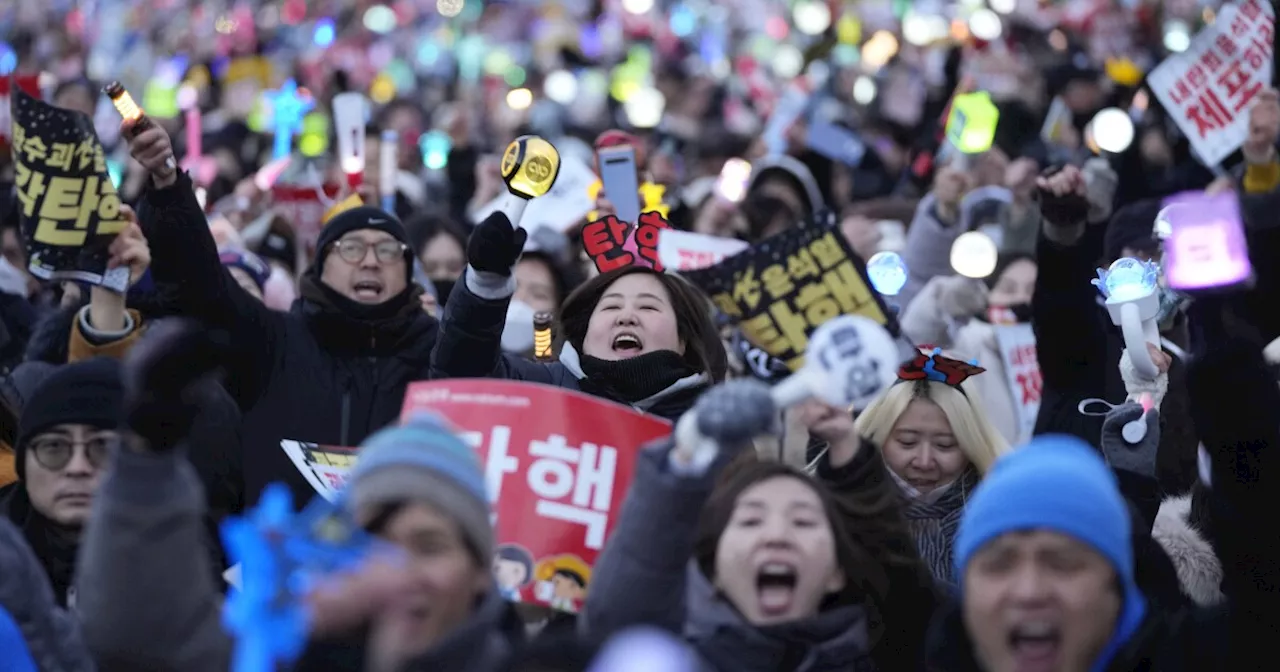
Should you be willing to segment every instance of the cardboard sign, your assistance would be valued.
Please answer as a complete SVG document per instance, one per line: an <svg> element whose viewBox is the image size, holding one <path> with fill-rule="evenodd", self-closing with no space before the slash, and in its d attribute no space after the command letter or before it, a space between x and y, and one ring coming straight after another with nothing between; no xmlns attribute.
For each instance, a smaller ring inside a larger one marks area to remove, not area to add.
<svg viewBox="0 0 1280 672"><path fill-rule="evenodd" d="M1275 16L1271 4L1258 0L1246 1L1221 7L1214 23L1199 32L1185 51L1169 56L1148 75L1147 84L1190 141L1198 156L1209 166L1217 165L1243 144L1247 136L1249 110L1254 97L1271 83L1273 74L1272 46Z"/></svg>
<svg viewBox="0 0 1280 672"><path fill-rule="evenodd" d="M1032 435L1041 402L1042 380L1038 362L1035 336L1031 324L1022 323L1010 325L998 325L994 327L1008 385L1012 395L1013 405L1018 419L1019 439L1027 439Z"/></svg>
<svg viewBox="0 0 1280 672"><path fill-rule="evenodd" d="M651 211L640 214L638 227L622 221L616 216L610 215L585 225L581 231L583 248L600 273L635 264L648 266L663 272L664 266L659 256L658 247L661 234L671 228L663 214Z"/></svg>
<svg viewBox="0 0 1280 672"><path fill-rule="evenodd" d="M658 241L657 253L660 263L665 268L678 271L691 270L709 267L748 248L750 244L737 239L693 233L668 228L661 231Z"/></svg>
<svg viewBox="0 0 1280 672"><path fill-rule="evenodd" d="M493 565L500 589L510 600L533 602L576 613L584 600L591 568L618 518L641 445L670 434L671 423L583 393L538 384L482 379L417 382L407 388L402 418L427 408L448 418L479 452L485 465L487 489L496 513L495 529L499 543Z"/></svg>
<svg viewBox="0 0 1280 672"><path fill-rule="evenodd" d="M790 229L758 243L747 250L705 269L686 271L682 274L709 294L722 313L739 322L743 333L751 342L795 371L802 367L809 336L818 326L839 315L850 314L863 315L881 324L888 324L887 311L880 296L872 289L862 262L849 248L847 242L833 224L811 225Z"/></svg>
<svg viewBox="0 0 1280 672"><path fill-rule="evenodd" d="M96 135L92 120L81 113L54 107L18 90L12 94L12 137L16 192L31 274L41 279L81 281L103 286L122 293L128 288L129 269L124 267L108 270L109 245L129 223L121 211L121 202L108 172L104 150Z"/></svg>
<svg viewBox="0 0 1280 672"><path fill-rule="evenodd" d="M594 208L594 200L589 193L589 187L597 178L586 161L569 155L561 155L560 171L551 189L545 194L530 201L522 217L521 225L531 231L538 227L545 226L562 233L576 225ZM506 196L500 196L472 213L472 221L479 223L500 207Z"/></svg>

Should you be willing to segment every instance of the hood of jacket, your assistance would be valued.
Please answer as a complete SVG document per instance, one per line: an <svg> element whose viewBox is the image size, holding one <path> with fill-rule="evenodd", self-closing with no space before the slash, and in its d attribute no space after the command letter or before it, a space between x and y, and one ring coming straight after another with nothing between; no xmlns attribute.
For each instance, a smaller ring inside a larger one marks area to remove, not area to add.
<svg viewBox="0 0 1280 672"><path fill-rule="evenodd" d="M775 155L753 161L751 175L747 188L748 193L754 188L758 180L772 169L784 172L798 181L803 188L812 212L816 212L825 208L825 201L817 181L810 170L802 161L787 155Z"/></svg>
<svg viewBox="0 0 1280 672"><path fill-rule="evenodd" d="M719 594L693 561L687 565L685 639L717 670L740 672L791 670L798 672L817 672L874 669L870 658L869 625L866 611L857 605L826 610L809 619L763 628L750 625L735 608Z"/></svg>
<svg viewBox="0 0 1280 672"><path fill-rule="evenodd" d="M1164 500L1161 504L1151 534L1164 550L1174 565L1183 592L1199 606L1209 606L1221 603L1226 599L1220 590L1223 572L1220 562L1211 544L1190 522L1191 498L1190 494Z"/></svg>
<svg viewBox="0 0 1280 672"><path fill-rule="evenodd" d="M707 387L711 384L711 376L704 371L680 379L664 389L648 397L629 404L638 410L669 418L673 411L677 417L692 406L693 400ZM579 355L572 345L566 342L563 346L558 360L579 382L587 377L583 371ZM626 402L611 400L626 405Z"/></svg>

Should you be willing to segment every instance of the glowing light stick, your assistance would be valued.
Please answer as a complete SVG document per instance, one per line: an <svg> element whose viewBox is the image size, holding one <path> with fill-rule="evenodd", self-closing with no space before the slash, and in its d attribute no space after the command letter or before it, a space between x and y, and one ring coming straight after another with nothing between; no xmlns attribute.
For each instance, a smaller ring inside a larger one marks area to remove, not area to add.
<svg viewBox="0 0 1280 672"><path fill-rule="evenodd" d="M293 134L299 130L305 113L313 107L314 103L309 96L300 94L296 82L290 79L277 91L266 93L272 107L272 124L274 136L273 159L280 159L291 155Z"/></svg>
<svg viewBox="0 0 1280 672"><path fill-rule="evenodd" d="M547 193L553 186L560 169L560 156L553 144L538 136L529 135L519 137L509 144L501 161L500 172L509 192L499 206L508 216L514 226L518 226L530 200Z"/></svg>
<svg viewBox="0 0 1280 672"><path fill-rule="evenodd" d="M366 162L365 127L368 108L368 103L362 94L349 92L336 95L333 99L333 115L340 167L347 177L348 183L353 189L361 185Z"/></svg>
<svg viewBox="0 0 1280 672"><path fill-rule="evenodd" d="M124 120L131 122L134 136L150 127L152 123L143 110L134 100L125 88L118 82L110 82L103 90ZM166 158L165 165L170 171L177 171L177 164L174 158L171 156Z"/></svg>
<svg viewBox="0 0 1280 672"><path fill-rule="evenodd" d="M383 210L389 213L395 213L396 182L399 170L398 165L398 154L399 134L392 130L383 130L381 136L381 141L379 161L380 192Z"/></svg>
<svg viewBox="0 0 1280 672"><path fill-rule="evenodd" d="M1123 339L1136 373L1145 380L1155 380L1159 372L1146 347L1147 343L1159 345L1160 339L1157 321L1160 304L1158 291L1158 267L1152 262L1125 257L1115 260L1107 270L1097 269L1098 278L1091 281L1106 297L1105 304L1113 323L1121 328Z"/></svg>
<svg viewBox="0 0 1280 672"><path fill-rule="evenodd" d="M547 312L537 312L534 317L534 356L536 361L549 362L554 360L553 348L552 315Z"/></svg>

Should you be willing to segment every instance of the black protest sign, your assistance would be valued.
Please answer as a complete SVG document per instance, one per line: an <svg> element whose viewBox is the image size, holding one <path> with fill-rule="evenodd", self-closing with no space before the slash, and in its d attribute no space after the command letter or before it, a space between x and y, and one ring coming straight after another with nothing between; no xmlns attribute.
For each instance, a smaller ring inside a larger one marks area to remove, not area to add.
<svg viewBox="0 0 1280 672"><path fill-rule="evenodd" d="M880 297L871 287L861 261L849 248L843 236L833 225L793 228L763 241L708 268L680 272L708 293L719 309L737 322L748 340L795 372L802 365L809 337L818 326L840 315L862 315L882 324L889 324L888 312Z"/></svg>
<svg viewBox="0 0 1280 672"><path fill-rule="evenodd" d="M84 114L51 106L19 90L12 97L13 147L16 189L24 238L26 242L31 273L40 279L82 281L123 292L128 287L129 269L125 267L107 270L108 248L115 236L129 224L121 211L121 203L107 170L104 150L96 135L92 121Z"/></svg>

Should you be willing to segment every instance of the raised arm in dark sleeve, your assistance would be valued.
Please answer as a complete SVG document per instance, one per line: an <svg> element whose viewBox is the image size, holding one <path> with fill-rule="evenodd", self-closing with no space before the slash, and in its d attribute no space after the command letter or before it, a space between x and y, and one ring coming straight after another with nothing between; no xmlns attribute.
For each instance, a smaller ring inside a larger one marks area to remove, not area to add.
<svg viewBox="0 0 1280 672"><path fill-rule="evenodd" d="M283 316L271 310L242 289L221 264L213 237L188 175L182 172L174 184L164 188L149 190L139 205L139 218L152 249L151 271L156 282L164 284L176 291L175 305L184 315L198 320L208 327L227 332L231 351L225 366L230 379L235 381L239 404L243 409L251 406L266 382L265 377L273 368L277 342L283 329Z"/></svg>

